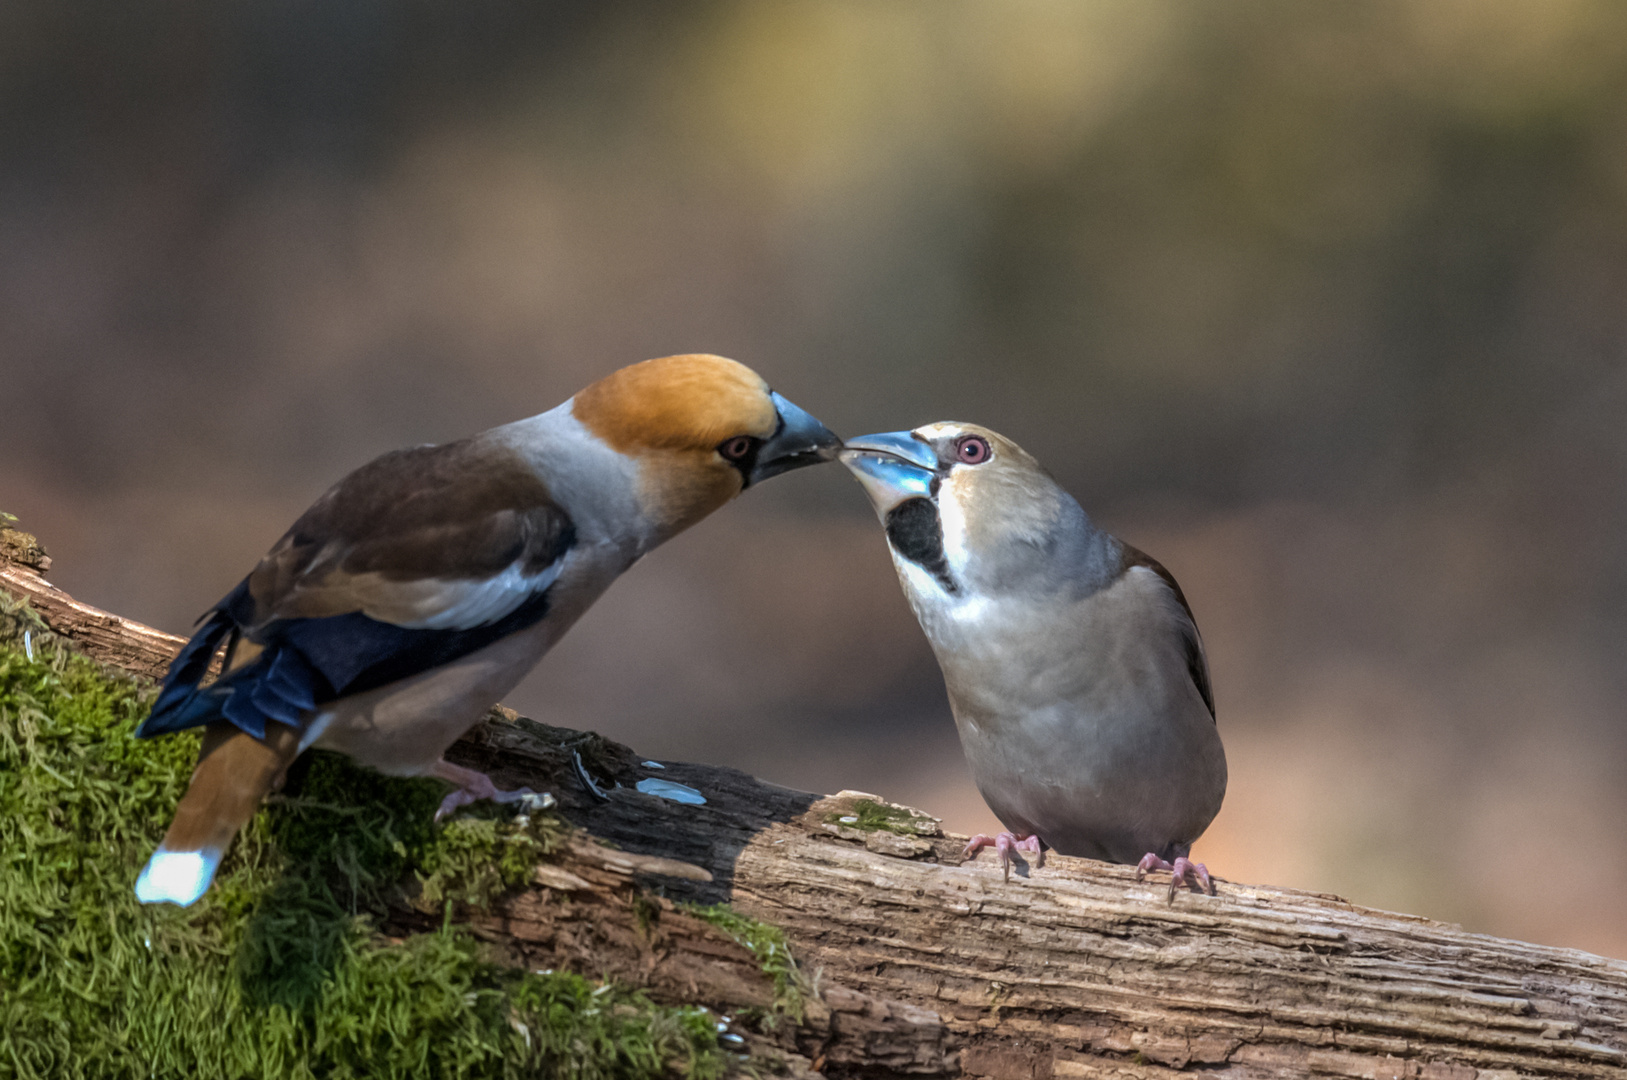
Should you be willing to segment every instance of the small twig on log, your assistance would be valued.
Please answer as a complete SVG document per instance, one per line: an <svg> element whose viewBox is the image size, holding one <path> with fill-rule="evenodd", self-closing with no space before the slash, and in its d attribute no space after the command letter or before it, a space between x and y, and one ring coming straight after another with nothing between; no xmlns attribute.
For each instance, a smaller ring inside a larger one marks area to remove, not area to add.
<svg viewBox="0 0 1627 1080"><path fill-rule="evenodd" d="M464 920L517 963L613 975L667 999L767 1010L774 997L752 957L673 901L729 901L740 911L784 927L809 983L802 1022L779 1029L794 1072L810 1067L844 1075L985 1076L1008 1080L1122 1076L1161 1077L1194 1070L1235 1078L1300 1076L1470 1078L1627 1076L1627 962L1495 938L1434 921L1364 909L1329 896L1222 882L1217 897L1183 894L1169 904L1161 887L1135 881L1132 868L1053 856L1046 868L1005 882L992 862L959 865L957 837L865 833L842 821L861 817L865 798L856 792L820 799L722 768L668 762L658 776L700 790L707 804L689 807L636 791L637 780L654 773L631 750L594 735L548 727L500 709L452 749L454 759L491 770L501 782L554 791L567 818L618 849L578 842L537 874L535 884ZM49 625L97 659L146 675L160 674L181 640L77 603L26 568L0 560L0 586L28 599ZM606 789L607 801L587 797L574 777L578 757ZM411 929L424 915L402 910L396 929Z"/></svg>

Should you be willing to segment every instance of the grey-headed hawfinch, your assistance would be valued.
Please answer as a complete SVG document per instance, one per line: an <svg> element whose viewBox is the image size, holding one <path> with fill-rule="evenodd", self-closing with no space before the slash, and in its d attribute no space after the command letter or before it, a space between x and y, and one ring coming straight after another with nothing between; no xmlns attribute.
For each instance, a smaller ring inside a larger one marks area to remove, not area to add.
<svg viewBox="0 0 1627 1080"><path fill-rule="evenodd" d="M206 890L228 844L306 747L329 748L392 776L436 776L457 785L441 808L502 795L484 775L445 762L441 754L519 681L616 578L645 554L764 478L833 457L837 437L742 365L714 355L683 355L648 361L613 372L552 410L455 442L390 452L344 477L307 510L240 584L209 611L172 665L140 737L205 725L200 761L172 824L135 886L140 900L190 904ZM223 653L223 675L205 686L202 682L214 656Z"/></svg>
<svg viewBox="0 0 1627 1080"><path fill-rule="evenodd" d="M1227 779L1204 648L1191 611L1175 579L1158 562L1096 527L1078 504L1019 446L987 428L962 423L935 423L918 429L850 439L839 456L864 488L880 518L903 589L941 667L963 749L980 793L1008 831L993 841L1008 871L1012 848L1081 856L1172 871L1171 896L1178 880L1213 889L1205 868L1185 857L1221 807ZM967 854L992 841L977 837Z"/></svg>

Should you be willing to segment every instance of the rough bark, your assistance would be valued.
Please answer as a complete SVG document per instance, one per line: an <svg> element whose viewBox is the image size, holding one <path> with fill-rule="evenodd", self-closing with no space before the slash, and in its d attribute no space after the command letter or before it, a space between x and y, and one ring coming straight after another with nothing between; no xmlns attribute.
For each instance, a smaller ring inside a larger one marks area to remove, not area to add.
<svg viewBox="0 0 1627 1080"><path fill-rule="evenodd" d="M805 1015L756 1040L757 1051L782 1054L792 1073L995 1077L1004 1080L1192 1074L1238 1077L1414 1077L1444 1080L1520 1076L1627 1077L1627 962L1496 938L1421 918L1364 909L1336 897L1220 881L1217 897L1182 892L1170 901L1164 882L1136 882L1133 869L1059 856L1005 880L989 855L961 865L959 837L860 831L847 822L865 796L850 792L824 798L763 783L735 770L674 762L656 771L625 746L496 711L449 755L492 772L499 783L553 791L566 817L583 829L556 861L538 868L535 885L462 919L515 963L618 977L667 1000L701 1001L727 1010L771 1010L775 993L749 952L685 910L681 901L723 901L786 930L804 975ZM181 640L76 602L26 567L0 559L0 587L27 598L50 626L99 660L146 675L159 674ZM675 781L705 793L705 806L683 806L633 789L646 776ZM425 916L403 909L389 923L397 933L421 926ZM593 795L577 775L578 758L604 796Z"/></svg>
<svg viewBox="0 0 1627 1080"><path fill-rule="evenodd" d="M79 602L44 579L34 566L10 558L18 550L28 551L32 537L14 530L0 528L0 587L27 601L53 630L72 639L81 651L104 663L147 677L160 678L183 639ZM47 569L51 560L39 554Z"/></svg>

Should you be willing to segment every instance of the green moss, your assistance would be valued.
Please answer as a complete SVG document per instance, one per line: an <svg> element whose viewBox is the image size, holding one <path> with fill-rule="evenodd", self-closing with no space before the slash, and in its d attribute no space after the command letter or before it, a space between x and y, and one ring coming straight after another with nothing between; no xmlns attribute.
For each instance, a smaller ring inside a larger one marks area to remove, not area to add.
<svg viewBox="0 0 1627 1080"><path fill-rule="evenodd" d="M500 1077L539 1075L595 1080L681 1072L700 1080L720 1075L729 1057L719 1049L713 1019L704 1009L658 1007L634 993L564 974L529 974L492 962L470 936L452 927L390 943L373 929L384 902L405 888L422 903L479 905L522 880L556 840L559 824L543 814L519 820L497 810L436 826L431 817L443 790L431 781L390 780L328 754L314 760L298 795L276 802L244 829L207 896L188 909L139 905L131 891L137 872L160 838L190 774L198 743L194 734L137 742L131 734L150 703L151 686L112 674L61 646L31 615L0 595L0 1077ZM14 644L29 630L33 659Z"/></svg>
<svg viewBox="0 0 1627 1080"><path fill-rule="evenodd" d="M417 905L426 910L438 910L447 900L480 908L505 891L528 883L536 866L558 847L562 833L558 819L551 815L523 815L505 821L471 815L454 818L443 828L436 844L419 859L416 872L421 887ZM474 813L486 812L487 808L481 805Z"/></svg>
<svg viewBox="0 0 1627 1080"><path fill-rule="evenodd" d="M936 819L905 808L889 806L865 799L857 801L849 812L827 814L826 822L861 831L888 831L907 836L938 835L941 830Z"/></svg>
<svg viewBox="0 0 1627 1080"><path fill-rule="evenodd" d="M50 565L48 553L35 537L14 528L17 517L8 513L0 512L0 555L30 567L43 570Z"/></svg>
<svg viewBox="0 0 1627 1080"><path fill-rule="evenodd" d="M775 988L774 1016L784 1016L799 1024L805 1020L803 994L806 987L805 980L796 963L784 931L779 928L741 914L726 904L707 905L685 904L680 908L723 931L739 944L751 951L765 973L772 978ZM766 1017L767 1025L771 1027L774 1017Z"/></svg>

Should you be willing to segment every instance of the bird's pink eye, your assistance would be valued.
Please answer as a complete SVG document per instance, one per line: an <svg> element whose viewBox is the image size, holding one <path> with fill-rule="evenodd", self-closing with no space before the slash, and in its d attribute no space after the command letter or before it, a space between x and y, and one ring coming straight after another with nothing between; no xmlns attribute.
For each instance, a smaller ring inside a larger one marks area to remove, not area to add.
<svg viewBox="0 0 1627 1080"><path fill-rule="evenodd" d="M990 457L990 446L983 438L975 436L967 436L957 442L957 457L960 462L968 464L981 464Z"/></svg>
<svg viewBox="0 0 1627 1080"><path fill-rule="evenodd" d="M719 451L727 460L738 461L746 457L753 445L753 440L746 436L737 436L726 441L719 447Z"/></svg>

